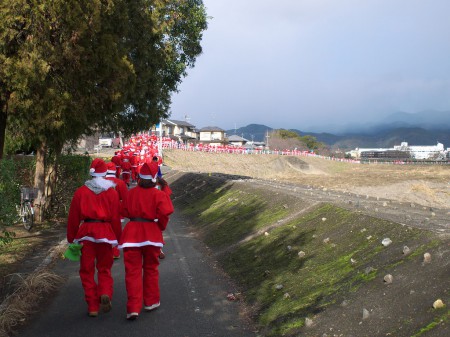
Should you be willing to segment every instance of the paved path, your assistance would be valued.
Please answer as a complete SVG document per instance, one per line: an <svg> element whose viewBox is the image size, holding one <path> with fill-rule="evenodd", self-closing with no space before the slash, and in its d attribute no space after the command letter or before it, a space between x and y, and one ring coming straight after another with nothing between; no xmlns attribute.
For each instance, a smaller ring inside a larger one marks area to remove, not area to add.
<svg viewBox="0 0 450 337"><path fill-rule="evenodd" d="M171 337L207 337L211 336L224 337L243 337L255 335L238 316L239 303L227 301L226 295L235 290L214 267L213 263L204 252L200 242L193 237L182 217L175 212L172 216L165 235L166 245L165 249L166 257L160 265L161 307L153 312L142 312L137 320L132 322L126 320L126 297L123 260L116 260L112 272L115 281L112 312L101 314L96 318L87 317L87 307L84 301L82 288L78 275L78 263L60 260L54 270L58 273L68 277L68 281L61 288L55 298L50 300L32 320L30 324L19 332L20 336L41 337L101 336L116 337L136 336Z"/></svg>

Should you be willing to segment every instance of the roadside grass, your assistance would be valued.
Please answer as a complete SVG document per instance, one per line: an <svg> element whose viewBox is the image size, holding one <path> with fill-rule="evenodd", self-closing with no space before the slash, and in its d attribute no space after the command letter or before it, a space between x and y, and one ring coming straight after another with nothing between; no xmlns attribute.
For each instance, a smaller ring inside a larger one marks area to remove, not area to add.
<svg viewBox="0 0 450 337"><path fill-rule="evenodd" d="M18 223L8 227L8 230L13 233L10 241L6 244L0 245L0 287L4 282L4 278L8 276L8 274L16 272L18 264L22 263L26 259L46 240L45 235L61 225L56 224L52 222L47 221L39 224L35 224L33 228L30 232L24 229L23 224Z"/></svg>
<svg viewBox="0 0 450 337"><path fill-rule="evenodd" d="M419 230L404 228L398 224L357 214L326 204L307 215L271 231L269 235L263 235L243 244L235 250L220 259L225 269L243 288L246 300L258 309L257 319L260 326L265 327L267 336L291 335L303 326L306 318L322 311L330 305L342 300L346 293L356 291L362 284L369 282L394 265L402 264L407 258L400 252L405 243L410 243L421 234ZM388 257L385 253L387 248L380 244L385 235L395 242L389 249L398 249L398 258L394 259ZM301 250L306 254L303 258L298 255Z"/></svg>
<svg viewBox="0 0 450 337"><path fill-rule="evenodd" d="M4 245L0 245L0 275L2 275L1 283L6 282L5 277L14 272L18 262L22 261L29 253L33 251L34 247L33 243L29 239L16 237L9 243Z"/></svg>
<svg viewBox="0 0 450 337"><path fill-rule="evenodd" d="M255 309L255 319L265 336L294 336L305 324L305 319L321 312L331 305L341 303L349 293L356 291L363 285L381 278L393 268L413 259L439 244L421 230L339 208L329 204L321 204L304 215L292 216L293 208L289 206L297 202L290 197L260 194L255 190L245 190L226 184L212 186L209 194L206 190L202 196L182 209L193 221L192 225L199 229L206 244L216 251L235 245L235 249L217 257L226 272L235 280L242 290L245 301ZM269 224L279 224L267 232L242 241L246 237L256 233ZM390 238L393 242L388 248L382 245L383 238ZM411 248L412 254L403 254L404 245Z"/></svg>
<svg viewBox="0 0 450 337"><path fill-rule="evenodd" d="M9 336L15 329L19 325L23 324L29 317L30 313L38 309L40 301L48 295L56 290L60 284L64 282L63 278L48 270L42 270L24 277L18 273L17 275L20 279L19 285L14 292L7 297L0 308L0 336Z"/></svg>
<svg viewBox="0 0 450 337"><path fill-rule="evenodd" d="M230 190L226 188L220 188L205 197L186 211L186 214L195 215L199 221L194 224L204 231L205 235L204 240L207 245L219 249L230 245L250 234L285 217L289 212L288 208L284 207L282 203L271 204L268 200L264 200L258 195L236 190Z"/></svg>
<svg viewBox="0 0 450 337"><path fill-rule="evenodd" d="M442 313L436 317L435 317L433 321L431 322L426 326L420 329L417 333L410 337L420 337L434 329L438 328L439 326L447 323L450 322L450 311L446 308L444 308L439 310L442 312Z"/></svg>

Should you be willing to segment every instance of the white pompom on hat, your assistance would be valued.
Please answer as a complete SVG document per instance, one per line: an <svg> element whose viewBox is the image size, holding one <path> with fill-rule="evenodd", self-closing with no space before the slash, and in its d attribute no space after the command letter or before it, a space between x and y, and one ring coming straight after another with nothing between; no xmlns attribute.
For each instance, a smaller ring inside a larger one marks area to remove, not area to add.
<svg viewBox="0 0 450 337"><path fill-rule="evenodd" d="M107 171L107 166L103 159L97 158L92 161L90 168L90 175L94 177L102 177L106 175Z"/></svg>
<svg viewBox="0 0 450 337"><path fill-rule="evenodd" d="M151 180L154 182L156 182L156 178L158 173L158 166L156 162L152 162L150 163L143 163L145 164L141 167L139 175L141 177L139 178Z"/></svg>

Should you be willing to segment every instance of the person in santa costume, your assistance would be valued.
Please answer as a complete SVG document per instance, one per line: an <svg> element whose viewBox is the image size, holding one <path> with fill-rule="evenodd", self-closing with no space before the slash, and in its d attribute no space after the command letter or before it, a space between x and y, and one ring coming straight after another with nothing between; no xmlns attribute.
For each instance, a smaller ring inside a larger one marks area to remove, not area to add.
<svg viewBox="0 0 450 337"><path fill-rule="evenodd" d="M131 165L129 161L128 157L124 157L122 161L121 167L122 173L121 171L122 179L127 186L129 187L130 183L131 173Z"/></svg>
<svg viewBox="0 0 450 337"><path fill-rule="evenodd" d="M116 166L113 161L106 163L107 167L107 173L105 177L105 179L113 181L116 184L115 188L118 193L121 207L121 211L126 198L128 193L128 188L124 181L120 179L116 178ZM117 246L113 246L113 258L115 259L119 259L120 257L120 251ZM121 217L121 218L121 223L125 222L123 217Z"/></svg>
<svg viewBox="0 0 450 337"><path fill-rule="evenodd" d="M126 287L128 296L127 305L127 320L133 320L137 318L142 308L143 303L145 311L152 311L160 306L159 273L158 269L160 249L164 244L162 232L166 229L170 215L174 210L172 202L168 193L170 189L166 182L159 191L156 187L158 167L157 163L145 163L140 170L138 185L129 191L123 210L123 215L130 219L123 231L119 246L123 251Z"/></svg>
<svg viewBox="0 0 450 337"><path fill-rule="evenodd" d="M111 270L113 263L112 247L118 244L121 233L119 196L113 182L104 178L107 172L106 163L101 159L97 158L92 161L90 169L91 180L86 181L85 185L76 190L72 199L69 211L67 230L67 240L70 244L75 243L82 244L79 273L88 307L88 316L97 317L100 307L104 313L112 310L111 301L113 293L113 280L111 274ZM97 284L95 276L95 269L97 269Z"/></svg>
<svg viewBox="0 0 450 337"><path fill-rule="evenodd" d="M120 152L117 151L111 159L111 163L112 161L115 165L116 169L116 178L119 178L121 173L121 169L122 159L120 155Z"/></svg>
<svg viewBox="0 0 450 337"><path fill-rule="evenodd" d="M139 163L139 160L138 153L135 152L129 159L131 167L131 180L132 182L136 182L137 180L137 175Z"/></svg>
<svg viewBox="0 0 450 337"><path fill-rule="evenodd" d="M172 193L171 189L170 188L162 177L161 166L162 161L160 161L158 156L154 155L152 158L152 161L157 163L158 165L158 169L156 186L158 189L162 189L162 186L166 186L165 192L170 196ZM165 258L165 254L161 247L159 257L160 259L164 259Z"/></svg>

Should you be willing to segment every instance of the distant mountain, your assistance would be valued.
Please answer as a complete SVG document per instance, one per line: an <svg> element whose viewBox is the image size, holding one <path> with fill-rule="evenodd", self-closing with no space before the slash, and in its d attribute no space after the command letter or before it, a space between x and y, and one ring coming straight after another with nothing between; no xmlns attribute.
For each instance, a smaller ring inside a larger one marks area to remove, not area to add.
<svg viewBox="0 0 450 337"><path fill-rule="evenodd" d="M376 128L372 128L371 131L358 132L351 132L337 135L329 133L317 133L309 132L293 129L288 129L303 136L308 135L314 136L317 140L326 144L331 147L344 149L365 148L385 148L400 144L402 142L407 142L411 145L436 145L438 142L443 143L446 148L450 146L450 126L446 127L443 126L439 129L432 129L428 130L420 127L400 127L400 123L395 123L391 124L386 124L383 128L381 125ZM236 134L251 141L253 136L253 141L266 141L266 135L275 129L264 125L254 124L236 129L226 131L228 136Z"/></svg>
<svg viewBox="0 0 450 337"><path fill-rule="evenodd" d="M237 135L246 139L250 141L252 140L256 142L262 142L266 140L266 136L268 131L269 133L274 129L272 128L264 125L256 124L250 124L245 127L241 127L237 129L227 130L226 131L227 136L236 135Z"/></svg>
<svg viewBox="0 0 450 337"><path fill-rule="evenodd" d="M428 130L416 127L403 127L401 128L389 128L384 130L380 129L379 131L368 134L353 134L341 135L341 139L333 144L327 143L329 146L344 148L385 148L400 144L402 142L406 142L411 145L436 145L438 142L444 144L445 148L450 147L450 127L446 130Z"/></svg>
<svg viewBox="0 0 450 337"><path fill-rule="evenodd" d="M400 126L401 123L403 126L414 127L420 127L426 129L435 129L450 128L450 111L443 111L427 110L417 113L397 112L390 115L381 121L380 124L385 125L390 125L394 124Z"/></svg>
<svg viewBox="0 0 450 337"><path fill-rule="evenodd" d="M421 128L427 130L443 130L450 129L450 111L443 111L427 110L418 113L396 112L376 121L361 123L354 123L338 126L329 126L329 130L334 130L333 133L341 135L358 133L371 134L376 134L384 130L391 130L401 128Z"/></svg>

